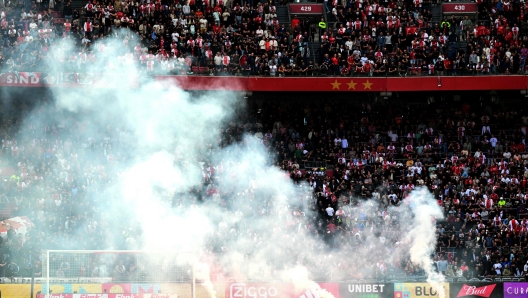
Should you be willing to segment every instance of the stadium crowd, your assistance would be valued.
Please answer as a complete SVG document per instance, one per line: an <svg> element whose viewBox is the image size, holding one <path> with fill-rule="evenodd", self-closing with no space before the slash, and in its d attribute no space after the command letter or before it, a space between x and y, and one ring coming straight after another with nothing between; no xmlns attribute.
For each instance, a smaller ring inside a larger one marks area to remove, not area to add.
<svg viewBox="0 0 528 298"><path fill-rule="evenodd" d="M260 139L270 152L269 163L288 171L295 182L303 180L313 187L317 201L312 208L320 215L305 225L305 232L321 237L321 246L345 250L374 239L384 243L391 237L392 226L391 207L400 205L410 190L422 185L428 187L445 211L447 220L438 224L437 267L448 276L525 276L528 272L528 222L525 218L528 156L525 143L528 117L514 110L494 109L465 104L456 109L435 104L429 106L429 115L443 115L427 118L418 111L365 104L343 108L331 103L303 107L284 104L280 107L265 103L259 117L244 119L224 131L224 144L239 141L246 132ZM192 66L205 67L211 74L270 75L310 74L322 70L333 75L406 75L411 67L420 67L425 74L458 74L462 72L515 74L523 69L528 50L524 42L524 4L499 0L492 8L479 3L479 23L475 24L468 19L448 18L439 24L431 24L431 14L421 1L324 3L337 22L336 30L320 30L320 50L310 53L306 42L315 40L314 31L304 22L294 17L292 24L278 24L274 4L230 1L180 3L90 3L81 11L72 10L68 2L36 2L33 8L0 2L0 25L1 29L0 66L8 70L46 70L45 61L60 61L68 71L86 71L99 59L107 59L117 69L120 63L141 63L146 72L193 73ZM1 241L0 276L24 276L41 274L40 249L69 248L99 249L108 227L101 217L96 193L116 177L112 164L118 159L127 160L124 148L130 143L110 128L87 140L76 139L71 132L76 128L62 123L32 124L22 140L17 125L28 108L21 105L4 117L2 153L16 169L14 175L3 183L4 194L0 201L15 205L14 215L28 215L36 226L24 238L11 229ZM319 279L364 278L397 275L415 276L422 274L410 263L389 264L364 261L363 271L343 270L322 273ZM214 167L204 167L204 185L202 190L192 192L200 202L216 194ZM96 276L122 274L121 269L100 270L101 266L86 262L85 267L68 270L70 275ZM349 218L353 207L371 197L381 205L371 213ZM123 44L111 58L105 54L104 43L110 36L117 37ZM291 234L295 225L305 220L302 211L293 209L287 223ZM221 254L224 248L220 239L213 239L210 250ZM64 22L55 23L49 9L62 11ZM308 118L306 126L291 121L289 114ZM467 41L467 49L455 49L459 37ZM61 39L76 41L75 48L65 47ZM325 260L321 258L312 267L324 268ZM311 65L313 55L319 55L320 65ZM84 157L95 153L99 158L87 162ZM126 236L112 235L124 241L118 247L126 246ZM173 198L170 202L176 207L185 204ZM126 272L134 266L129 263L124 265ZM373 259L384 259L373 252Z"/></svg>
<svg viewBox="0 0 528 298"><path fill-rule="evenodd" d="M383 75L432 74L447 75L474 74L516 74L524 71L525 59L528 54L525 31L525 4L517 1L478 1L478 21L467 16L447 16L439 23L432 23L431 5L439 5L436 0L431 3L420 0L346 1L325 1L324 5L329 15L330 24L322 20L318 27L294 15L290 24L279 24L275 6L282 3L232 0L176 2L159 0L150 2L110 1L90 1L79 11L72 9L70 1L50 1L44 0L28 5L4 1L0 2L0 25L2 37L0 44L0 63L12 70L43 70L45 60L64 62L72 72L89 70L94 61L109 60L104 65L110 69L116 68L122 63L140 62L143 70L148 72L177 74L198 72L203 74L232 75ZM121 46L109 57L104 51L104 44L97 46L97 42L110 36L116 37ZM66 47L58 41L65 38L75 41L75 48ZM458 48L458 40L467 41L467 48ZM316 42L316 48L312 53L308 42Z"/></svg>
<svg viewBox="0 0 528 298"><path fill-rule="evenodd" d="M303 181L312 188L314 200L308 199L302 204L292 204L287 215L279 221L277 229L301 243L307 234L319 239L309 249L325 254L324 258L292 260L287 262L301 262L314 270L316 280L330 280L421 276L423 272L406 259L390 262L385 258L398 244L399 234L396 208L404 203L411 190L421 186L427 187L445 212L446 219L437 223L437 246L435 260L439 269L448 277L524 276L528 274L528 222L526 208L528 185L528 154L525 146L528 116L511 109L465 103L457 105L432 104L409 109L391 105L364 103L316 103L303 105L266 102L260 107L251 106L247 114L223 129L221 147L242 140L244 133L260 139L269 152L269 165L275 165L288 173L295 184ZM25 236L11 229L0 241L0 277L42 275L42 249L106 249L111 241L116 249L127 249L130 241L140 229L117 214L105 215L109 194L105 191L118 181L123 167L132 156L126 155L133 142L115 127L109 127L86 139L79 139L77 131L87 124L65 125L76 121L68 116L55 123L30 123L26 129L19 131L20 117L27 114L28 107L23 104L8 112L11 117L4 117L2 148L2 158L15 167L15 173L3 182L2 201L13 206L13 216L28 216L35 225ZM168 204L181 210L212 201L251 221L275 212L273 206L253 205L252 200L239 201L240 196L255 197L262 191L254 187L240 193L223 193L218 184L224 174L225 166L210 164L204 156L203 165L203 186L167 197ZM128 280L145 277L137 272L142 265L130 258L100 259L94 257L77 263L71 257L55 257L52 277L110 277ZM224 224L207 242L206 250L216 256L237 249L250 256L263 241L278 241L264 231L247 231L240 225L229 229ZM379 247L369 252L369 260L357 260L352 264L340 259L338 271L323 265L331 259L332 252L358 252L357 247ZM213 280L230 277L234 272L227 270L213 270ZM43 105L37 111L45 120L52 110ZM244 240L247 245L229 248L232 239ZM370 206L357 213L356 206ZM292 119L306 119L306 125ZM267 278L259 271L257 278Z"/></svg>

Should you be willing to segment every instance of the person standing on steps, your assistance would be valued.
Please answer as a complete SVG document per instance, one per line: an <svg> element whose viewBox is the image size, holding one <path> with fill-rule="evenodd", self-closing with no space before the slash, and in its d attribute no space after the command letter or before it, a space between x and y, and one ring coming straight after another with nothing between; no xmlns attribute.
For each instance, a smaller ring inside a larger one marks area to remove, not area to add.
<svg viewBox="0 0 528 298"><path fill-rule="evenodd" d="M324 18L321 18L321 20L318 25L319 27L319 38L321 37L326 30L327 26L326 21L325 23ZM327 4L327 1L325 0L325 8Z"/></svg>

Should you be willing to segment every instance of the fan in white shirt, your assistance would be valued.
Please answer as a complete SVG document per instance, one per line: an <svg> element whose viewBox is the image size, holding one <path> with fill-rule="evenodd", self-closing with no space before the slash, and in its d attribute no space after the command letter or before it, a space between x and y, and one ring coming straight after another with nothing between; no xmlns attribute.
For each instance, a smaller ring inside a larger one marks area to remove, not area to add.
<svg viewBox="0 0 528 298"><path fill-rule="evenodd" d="M392 142L396 142L398 138L398 135L397 134L392 132L393 131L388 131L387 135L389 136L387 137L390 137Z"/></svg>
<svg viewBox="0 0 528 298"><path fill-rule="evenodd" d="M504 159L509 160L511 158L512 154L508 151L504 152L503 155Z"/></svg>
<svg viewBox="0 0 528 298"><path fill-rule="evenodd" d="M273 62L270 66L269 64L270 74L271 75L275 75L277 71L277 67Z"/></svg>
<svg viewBox="0 0 528 298"><path fill-rule="evenodd" d="M490 142L492 147L495 147L498 142L497 138L493 135L492 135L489 141Z"/></svg>
<svg viewBox="0 0 528 298"><path fill-rule="evenodd" d="M393 201L395 202L397 199L397 195L393 193L392 193L388 195L388 198Z"/></svg>
<svg viewBox="0 0 528 298"><path fill-rule="evenodd" d="M493 267L497 274L497 275L501 275L502 264L501 266L500 262L497 262Z"/></svg>
<svg viewBox="0 0 528 298"><path fill-rule="evenodd" d="M342 142L341 138L337 137L334 139L334 145L340 147Z"/></svg>
<svg viewBox="0 0 528 298"><path fill-rule="evenodd" d="M333 217L334 213L334 209L330 206L330 203L327 208L324 210L328 213L327 214L329 217Z"/></svg>

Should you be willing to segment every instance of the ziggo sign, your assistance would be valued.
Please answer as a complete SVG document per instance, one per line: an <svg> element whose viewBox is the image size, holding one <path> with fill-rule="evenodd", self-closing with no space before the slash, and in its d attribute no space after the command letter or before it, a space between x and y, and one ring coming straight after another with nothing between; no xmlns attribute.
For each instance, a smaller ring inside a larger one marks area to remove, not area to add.
<svg viewBox="0 0 528 298"><path fill-rule="evenodd" d="M293 284L289 283L243 283L233 283L228 286L226 284L226 289L225 298L281 298L320 297L319 292L323 291L331 293L335 297L339 297L339 288L337 283L323 283L315 284L307 289L306 288L300 289L296 289Z"/></svg>

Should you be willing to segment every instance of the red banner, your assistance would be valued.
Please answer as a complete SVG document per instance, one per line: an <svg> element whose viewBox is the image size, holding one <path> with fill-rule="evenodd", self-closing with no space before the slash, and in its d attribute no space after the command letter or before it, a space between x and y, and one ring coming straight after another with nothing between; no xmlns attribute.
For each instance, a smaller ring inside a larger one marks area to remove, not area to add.
<svg viewBox="0 0 528 298"><path fill-rule="evenodd" d="M422 76L401 78L397 77L309 77L306 78L294 77L279 78L273 77L219 77L197 76L157 76L156 80L167 86L176 86L186 90L222 90L252 92L265 91L288 92L392 92L415 91L474 91L513 90L528 90L528 76L517 75L503 76L446 76L438 78L437 76Z"/></svg>
<svg viewBox="0 0 528 298"><path fill-rule="evenodd" d="M444 14L463 14L476 13L478 8L476 3L468 3L464 2L466 3L446 3L442 4L442 10Z"/></svg>
<svg viewBox="0 0 528 298"><path fill-rule="evenodd" d="M238 77L182 76L155 76L157 81L168 87L172 86L181 88L185 90L223 90L249 92L267 91L284 92L391 92L416 91L475 91L528 90L528 76L518 75L502 75L497 76L447 76L439 77L435 76L395 77L287 77L283 78L273 77ZM0 74L0 86L23 87L51 87L62 88L103 87L119 86L131 88L138 88L140 79L136 76L122 79L121 75L93 73L59 73L55 75L35 72L11 72Z"/></svg>
<svg viewBox="0 0 528 298"><path fill-rule="evenodd" d="M316 4L304 3L302 4L289 4L290 13L293 14L315 14L315 15L319 14L323 14L323 5L321 4Z"/></svg>
<svg viewBox="0 0 528 298"><path fill-rule="evenodd" d="M178 298L178 294L51 294L47 295L41 294L37 298Z"/></svg>
<svg viewBox="0 0 528 298"><path fill-rule="evenodd" d="M285 283L279 283L275 284L269 283L232 283L226 289L225 298L245 298L249 297L256 298L296 298L319 297L327 297L321 294L326 291L330 293L335 297L339 297L339 288L337 283L321 283L306 287L298 286L297 287L293 284Z"/></svg>

